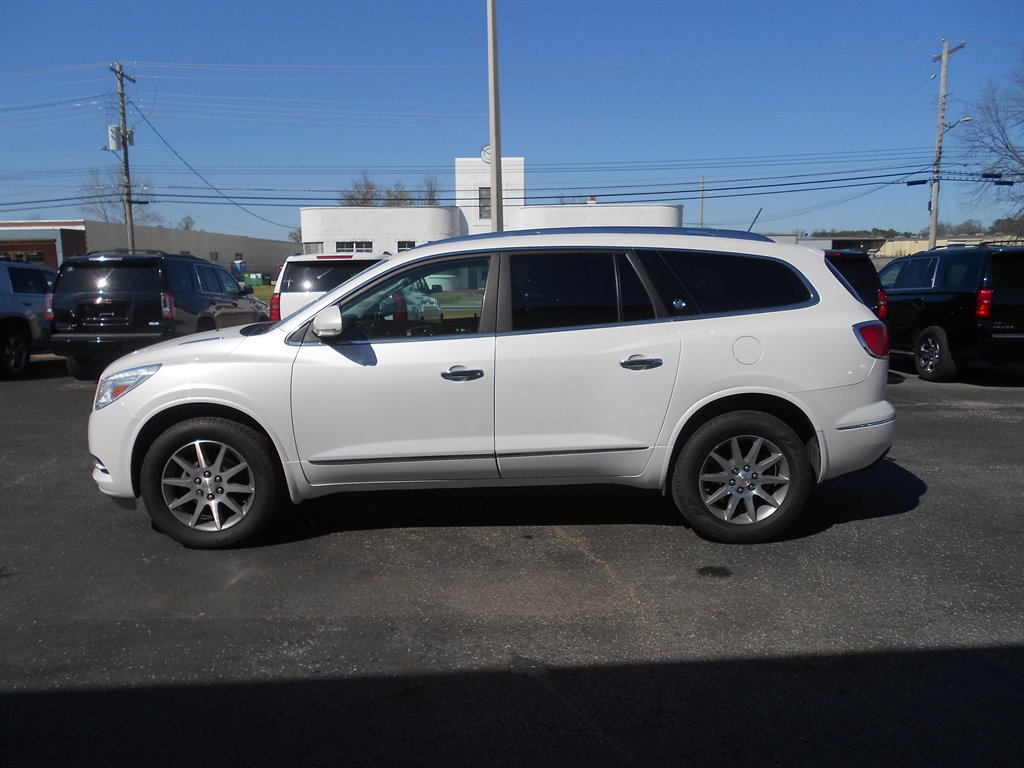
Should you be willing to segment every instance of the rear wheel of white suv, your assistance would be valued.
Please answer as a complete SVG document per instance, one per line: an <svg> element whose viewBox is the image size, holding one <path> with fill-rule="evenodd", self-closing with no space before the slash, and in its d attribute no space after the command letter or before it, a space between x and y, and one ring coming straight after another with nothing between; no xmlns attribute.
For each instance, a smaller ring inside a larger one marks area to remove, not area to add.
<svg viewBox="0 0 1024 768"><path fill-rule="evenodd" d="M775 537L793 522L800 513L813 482L813 471L803 442L791 428L775 416L756 411L737 411L716 417L704 424L689 438L678 458L672 482L673 498L679 510L697 533L711 540L727 543L755 543Z"/></svg>
<svg viewBox="0 0 1024 768"><path fill-rule="evenodd" d="M145 456L141 471L141 490L143 499L155 527L188 548L213 549L239 545L256 537L270 521L280 500L281 479L273 446L266 437L252 428L228 419L213 417L196 417L170 427L155 440Z"/></svg>

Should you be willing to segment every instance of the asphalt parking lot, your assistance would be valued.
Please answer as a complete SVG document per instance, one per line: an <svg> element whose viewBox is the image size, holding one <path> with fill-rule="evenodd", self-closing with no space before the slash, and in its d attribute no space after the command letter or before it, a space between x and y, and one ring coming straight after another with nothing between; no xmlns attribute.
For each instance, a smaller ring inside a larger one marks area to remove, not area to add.
<svg viewBox="0 0 1024 768"><path fill-rule="evenodd" d="M116 510L92 485L85 433L93 386L68 379L60 362L41 360L26 380L0 382L2 537L0 563L0 765L34 765L494 765L1006 766L1020 764L1019 716L1024 710L1024 518L1018 496L1024 445L1024 371L972 370L959 384L926 384L899 367L890 374L889 397L899 412L898 442L882 466L817 487L804 518L783 541L747 547L712 544L693 535L661 496L618 487L342 495L296 507L268 545L226 552L190 552L151 530L144 514Z"/></svg>

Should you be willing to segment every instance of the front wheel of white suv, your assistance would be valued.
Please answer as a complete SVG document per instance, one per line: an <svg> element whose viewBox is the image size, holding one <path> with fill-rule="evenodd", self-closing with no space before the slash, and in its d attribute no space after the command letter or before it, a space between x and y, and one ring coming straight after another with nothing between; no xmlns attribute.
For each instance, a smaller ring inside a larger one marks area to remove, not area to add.
<svg viewBox="0 0 1024 768"><path fill-rule="evenodd" d="M280 501L282 483L273 446L264 435L247 426L228 419L213 417L196 417L171 426L155 440L145 456L141 470L141 494L155 528L189 548L214 549L235 546L252 541L270 522Z"/></svg>
<svg viewBox="0 0 1024 768"><path fill-rule="evenodd" d="M776 417L758 411L738 411L717 416L701 426L687 441L678 457L672 480L672 493L676 506L697 533L711 540L726 543L757 543L777 536L797 518L813 483L813 471L804 444L792 428Z"/></svg>

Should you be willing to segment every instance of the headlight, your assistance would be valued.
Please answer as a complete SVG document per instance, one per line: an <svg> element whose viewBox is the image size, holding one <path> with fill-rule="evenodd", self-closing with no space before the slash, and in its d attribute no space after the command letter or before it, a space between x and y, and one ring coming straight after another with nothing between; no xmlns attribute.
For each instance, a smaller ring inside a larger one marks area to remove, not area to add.
<svg viewBox="0 0 1024 768"><path fill-rule="evenodd" d="M158 364L121 371L101 379L98 384L94 405L96 411L114 402L127 393L141 384L159 370L160 365Z"/></svg>

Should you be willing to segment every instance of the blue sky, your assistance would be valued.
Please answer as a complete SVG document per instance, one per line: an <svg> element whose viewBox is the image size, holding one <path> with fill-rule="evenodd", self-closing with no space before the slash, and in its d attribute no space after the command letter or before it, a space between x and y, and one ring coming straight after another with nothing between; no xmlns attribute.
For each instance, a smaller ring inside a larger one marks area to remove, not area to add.
<svg viewBox="0 0 1024 768"><path fill-rule="evenodd" d="M876 227L918 231L928 226L928 186L906 187L905 179L927 177L935 142L942 39L967 46L950 57L948 122L964 117L989 82L1009 86L1011 72L1024 65L1024 4L1020 0L773 2L610 0L497 0L503 153L526 158L529 202L549 203L595 195L602 201L682 202L685 225L698 224L700 178L705 178L704 225L756 229L763 232ZM300 205L329 204L364 171L380 184L416 188L433 176L445 201L452 195L454 157L476 156L488 139L486 0L345 0L314 2L0 0L0 219L81 217L74 200L88 188L90 175L118 169L117 156L103 151L108 123L116 122L116 82L109 65L118 60L136 81L126 85L136 140L130 152L133 180L150 184L154 210L171 225L190 215L199 229L281 239L298 226ZM987 224L1006 212L996 203L971 202L975 183L950 181L943 183L939 219L954 223L973 217ZM944 171L971 170L958 138L966 124L944 135Z"/></svg>

